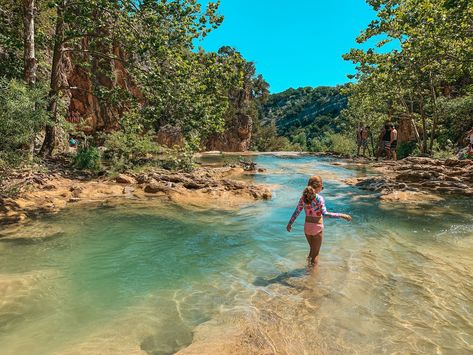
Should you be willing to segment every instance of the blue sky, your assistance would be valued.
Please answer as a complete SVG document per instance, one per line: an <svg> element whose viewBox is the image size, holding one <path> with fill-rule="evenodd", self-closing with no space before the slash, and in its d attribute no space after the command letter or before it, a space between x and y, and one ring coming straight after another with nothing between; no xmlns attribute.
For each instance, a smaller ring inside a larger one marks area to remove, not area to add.
<svg viewBox="0 0 473 355"><path fill-rule="evenodd" d="M254 61L258 70L271 85L271 93L279 92L291 87L298 87L342 84L348 81L346 75L354 72L354 66L340 57L356 44L355 38L376 15L363 0L294 0L290 1L276 0L221 0L220 13L224 15L225 19L221 27L211 33L202 41L195 43L210 51L215 51L223 45L228 45L237 48L247 60Z"/></svg>

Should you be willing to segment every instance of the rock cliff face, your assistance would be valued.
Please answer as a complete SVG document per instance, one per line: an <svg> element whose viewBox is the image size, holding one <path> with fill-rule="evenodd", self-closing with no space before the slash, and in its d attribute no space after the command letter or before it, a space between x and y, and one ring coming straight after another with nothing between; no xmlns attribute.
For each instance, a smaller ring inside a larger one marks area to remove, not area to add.
<svg viewBox="0 0 473 355"><path fill-rule="evenodd" d="M80 129L89 134L93 134L98 131L109 132L118 129L118 118L128 109L121 99L112 99L110 94L100 95L100 91L121 91L131 94L133 98L142 104L145 100L140 89L122 64L127 57L118 44L112 44L101 52L108 52L111 59L102 57L97 58L88 54L89 44L85 39L80 45L85 54L75 54L66 56L65 60L68 64L67 72L64 85L69 87L70 104L69 104L67 120L73 123L80 124ZM241 112L241 108L248 106L251 99L251 91L249 86L245 85L241 90L234 94L231 99L237 113L226 121L224 133L212 135L203 145L203 150L240 151L249 150L250 146L253 120L250 116ZM156 139L157 143L170 147L183 145L183 137L179 127L166 126L159 128ZM87 64L78 65L78 62Z"/></svg>
<svg viewBox="0 0 473 355"><path fill-rule="evenodd" d="M218 134L211 136L205 144L205 148L211 151L215 150L233 152L242 152L250 149L252 128L253 123L251 117L242 113L238 113L231 120L227 122L225 130L222 134Z"/></svg>
<svg viewBox="0 0 473 355"><path fill-rule="evenodd" d="M159 129L157 136L157 143L163 146L172 147L176 146L181 147L184 145L184 138L182 132L180 128L168 125L165 125Z"/></svg>
<svg viewBox="0 0 473 355"><path fill-rule="evenodd" d="M110 132L118 128L118 118L127 108L121 105L114 105L100 100L94 94L94 90L101 87L110 90L117 88L125 90L139 101L145 101L138 87L133 81L119 60L111 60L107 63L100 62L100 66L105 65L112 74L112 78L102 73L92 59L92 76L88 71L74 64L69 71L67 77L68 86L71 87L70 94L70 101L67 120L73 123L81 123L81 129L88 134L92 134L98 131ZM211 136L204 144L203 149L208 150L233 151L246 151L250 149L252 126L252 117L239 113L226 122L226 127L223 133ZM157 133L157 143L170 147L183 145L183 137L178 127L164 126ZM123 58L124 54L117 48L113 48L114 55Z"/></svg>
<svg viewBox="0 0 473 355"><path fill-rule="evenodd" d="M90 66L90 70L86 69L79 65L73 64L70 70L68 70L67 81L70 88L70 102L68 110L68 121L75 123L83 122L82 129L87 133L94 133L97 131L114 131L118 126L118 117L126 110L126 106L119 102L113 103L103 99L99 99L96 94L101 88L107 90L122 89L129 93L139 101L143 101L143 97L139 89L125 69L121 62L126 56L117 44L112 44L109 50L111 58L118 58L114 59L97 58L84 54L80 61ZM87 40L84 40L81 46L83 50L88 50L89 46ZM77 58L71 55L70 60L74 64Z"/></svg>
<svg viewBox="0 0 473 355"><path fill-rule="evenodd" d="M417 139L416 134L416 128L413 123L409 116L405 115L401 115L399 119L399 123L398 138L399 143L414 141Z"/></svg>

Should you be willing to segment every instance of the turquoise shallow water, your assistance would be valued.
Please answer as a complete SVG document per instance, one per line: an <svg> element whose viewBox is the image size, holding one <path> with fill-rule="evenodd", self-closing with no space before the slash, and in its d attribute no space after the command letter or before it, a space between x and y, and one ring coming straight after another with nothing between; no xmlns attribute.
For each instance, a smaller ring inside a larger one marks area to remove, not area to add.
<svg viewBox="0 0 473 355"><path fill-rule="evenodd" d="M225 328L229 313L238 312L239 321L259 330L275 353L468 353L473 351L473 224L471 200L451 200L408 207L382 204L370 194L347 186L342 180L365 172L330 165L328 160L311 157L292 158L261 156L252 158L268 171L255 177L256 182L274 185L274 200L248 205L236 211L199 210L170 205L160 200L144 205L130 203L76 208L38 220L20 229L1 231L15 239L0 239L0 341L2 354L99 353L129 353L169 354L184 348L197 339L195 335L211 331L201 325L211 324L213 335ZM306 245L301 217L290 235L284 227L310 174L321 174L325 181L324 193L329 210L353 214L354 222L327 220L320 267L316 273L305 270Z"/></svg>

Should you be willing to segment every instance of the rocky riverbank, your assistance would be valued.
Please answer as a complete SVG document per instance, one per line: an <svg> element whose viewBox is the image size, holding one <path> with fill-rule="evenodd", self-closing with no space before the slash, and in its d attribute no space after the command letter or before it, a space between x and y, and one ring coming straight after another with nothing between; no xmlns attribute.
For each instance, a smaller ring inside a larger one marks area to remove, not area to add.
<svg viewBox="0 0 473 355"><path fill-rule="evenodd" d="M162 169L154 169L139 173L131 172L112 177L104 176L100 177L79 173L74 174L67 170L55 169L51 171L31 170L24 170L11 173L2 183L0 201L0 224L15 223L42 213L53 213L69 206L90 203L104 202L112 200L127 201L149 201L158 196L168 202L180 204L187 208L196 207L203 207L233 208L242 204L257 200L270 200L272 195L269 187L254 184L242 178L246 173L244 167L199 167L190 173L180 172L173 172ZM6 191L14 193L14 197L7 196Z"/></svg>
<svg viewBox="0 0 473 355"><path fill-rule="evenodd" d="M378 192L383 200L415 200L421 195L430 196L434 198L439 196L452 195L473 197L473 161L467 160L459 160L451 159L443 160L421 157L410 157L396 162L392 161L386 161L378 163L354 162L357 165L367 166L373 169L375 175L354 179L346 180L347 183L358 187L365 190Z"/></svg>

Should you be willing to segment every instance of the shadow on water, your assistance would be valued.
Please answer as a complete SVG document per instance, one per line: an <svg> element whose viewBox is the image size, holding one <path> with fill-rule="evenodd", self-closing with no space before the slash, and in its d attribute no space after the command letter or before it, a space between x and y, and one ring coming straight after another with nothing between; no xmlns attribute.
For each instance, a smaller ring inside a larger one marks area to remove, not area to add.
<svg viewBox="0 0 473 355"><path fill-rule="evenodd" d="M302 286L296 286L289 283L288 280L292 278L301 278L310 274L311 270L307 268L300 268L290 271L282 273L275 277L270 279L266 279L262 277L256 277L253 283L254 286L259 286L263 287L268 286L274 284L280 284L288 287L300 289Z"/></svg>

